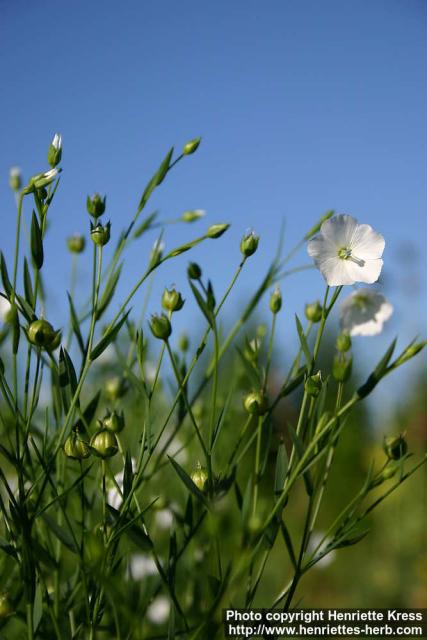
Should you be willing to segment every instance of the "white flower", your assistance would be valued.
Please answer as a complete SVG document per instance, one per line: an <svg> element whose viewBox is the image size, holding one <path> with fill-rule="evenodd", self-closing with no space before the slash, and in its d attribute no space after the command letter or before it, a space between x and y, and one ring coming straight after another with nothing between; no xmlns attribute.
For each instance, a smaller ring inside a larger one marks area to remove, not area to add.
<svg viewBox="0 0 427 640"><path fill-rule="evenodd" d="M158 574L158 570L154 559L147 555L141 554L133 554L129 559L128 570L127 568L126 578L136 580L141 580L146 577L153 576Z"/></svg>
<svg viewBox="0 0 427 640"><path fill-rule="evenodd" d="M157 526L161 529L170 529L173 523L174 519L174 514L171 509L165 508L167 509L162 509L156 512L155 518Z"/></svg>
<svg viewBox="0 0 427 640"><path fill-rule="evenodd" d="M62 147L62 137L60 134L56 133L55 134L51 144L57 150L61 149Z"/></svg>
<svg viewBox="0 0 427 640"><path fill-rule="evenodd" d="M388 320L393 312L393 307L383 295L365 288L354 291L341 305L340 308L340 322L342 330L352 336L360 335L363 336L369 336L379 334L382 330L384 322Z"/></svg>
<svg viewBox="0 0 427 640"><path fill-rule="evenodd" d="M1 322L5 322L8 314L11 308L11 306L8 300L2 296L0 296L0 320Z"/></svg>
<svg viewBox="0 0 427 640"><path fill-rule="evenodd" d="M159 596L153 600L147 610L147 617L153 624L157 624L159 625L164 623L168 620L170 611L170 603L169 599L165 596Z"/></svg>
<svg viewBox="0 0 427 640"><path fill-rule="evenodd" d="M373 230L369 224L358 224L357 220L350 216L341 214L326 220L322 225L318 234L308 242L307 250L324 277L329 286L351 285L357 282L372 283L378 280L383 263L381 257L384 250L385 242L383 236Z"/></svg>
<svg viewBox="0 0 427 640"><path fill-rule="evenodd" d="M12 178L21 178L21 171L20 167L16 166L12 166L9 171L9 177Z"/></svg>

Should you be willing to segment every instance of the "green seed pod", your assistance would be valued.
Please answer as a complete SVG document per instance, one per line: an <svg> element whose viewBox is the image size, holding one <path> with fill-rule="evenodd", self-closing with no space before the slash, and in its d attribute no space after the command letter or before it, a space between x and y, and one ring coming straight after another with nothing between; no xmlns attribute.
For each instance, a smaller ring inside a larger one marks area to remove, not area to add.
<svg viewBox="0 0 427 640"><path fill-rule="evenodd" d="M181 216L181 220L184 222L190 223L196 221L205 216L206 212L204 210L198 209L196 210L188 210L184 212Z"/></svg>
<svg viewBox="0 0 427 640"><path fill-rule="evenodd" d="M201 141L201 137L197 137L197 138L191 140L187 142L184 146L182 151L183 155L189 155L195 152L199 146Z"/></svg>
<svg viewBox="0 0 427 640"><path fill-rule="evenodd" d="M39 319L32 322L29 326L27 331L27 335L29 342L41 348L50 349L52 345L57 338L57 333L49 322L43 319Z"/></svg>
<svg viewBox="0 0 427 640"><path fill-rule="evenodd" d="M125 425L125 421L123 412L119 413L114 410L112 412L107 414L104 418L102 422L103 427L107 428L115 433L120 433L124 429Z"/></svg>
<svg viewBox="0 0 427 640"><path fill-rule="evenodd" d="M47 158L49 165L53 168L57 166L60 162L62 157L62 136L56 133L49 147L48 151Z"/></svg>
<svg viewBox="0 0 427 640"><path fill-rule="evenodd" d="M321 373L319 370L316 374L308 377L305 382L305 390L308 395L315 398L319 395L322 388L322 378Z"/></svg>
<svg viewBox="0 0 427 640"><path fill-rule="evenodd" d="M241 252L245 258L249 257L255 253L258 247L259 241L259 236L255 235L256 234L252 231L245 235L242 239L240 244L240 248Z"/></svg>
<svg viewBox="0 0 427 640"><path fill-rule="evenodd" d="M388 458L394 460L398 460L402 458L407 452L407 444L403 434L398 435L400 436L390 436L385 438L384 441L383 448Z"/></svg>
<svg viewBox="0 0 427 640"><path fill-rule="evenodd" d="M245 409L249 414L253 415L262 416L267 412L268 408L268 403L266 398L264 394L260 391L253 391L246 396L243 403Z"/></svg>
<svg viewBox="0 0 427 640"><path fill-rule="evenodd" d="M322 307L319 301L316 301L313 303L306 304L305 309L305 315L307 319L313 323L317 323L321 320L322 316Z"/></svg>
<svg viewBox="0 0 427 640"><path fill-rule="evenodd" d="M104 246L109 242L110 238L110 233L111 225L110 220L104 227L100 222L95 226L91 225L91 238L94 243L99 246Z"/></svg>
<svg viewBox="0 0 427 640"><path fill-rule="evenodd" d="M67 439L64 444L64 452L67 457L77 460L81 460L89 457L91 453L88 443L81 439L77 432L73 432Z"/></svg>
<svg viewBox="0 0 427 640"><path fill-rule="evenodd" d="M200 491L203 491L208 478L206 470L202 467L200 463L197 463L196 469L191 475L191 479Z"/></svg>
<svg viewBox="0 0 427 640"><path fill-rule="evenodd" d="M184 353L188 351L190 343L189 339L187 334L184 333L180 335L178 342L178 346L180 350Z"/></svg>
<svg viewBox="0 0 427 640"><path fill-rule="evenodd" d="M222 223L224 224L215 224L210 226L206 234L207 237L214 239L218 238L226 232L230 225L226 223Z"/></svg>
<svg viewBox="0 0 427 640"><path fill-rule="evenodd" d="M78 254L83 252L85 247L86 242L84 236L79 234L75 234L67 238L67 245L70 252Z"/></svg>
<svg viewBox="0 0 427 640"><path fill-rule="evenodd" d="M150 328L154 336L155 337L166 341L172 333L172 329L171 324L168 318L165 314L159 315L152 315L150 323Z"/></svg>
<svg viewBox="0 0 427 640"><path fill-rule="evenodd" d="M123 397L126 392L128 387L125 380L119 376L115 376L106 380L104 387L104 391L107 398L113 402Z"/></svg>
<svg viewBox="0 0 427 640"><path fill-rule="evenodd" d="M339 334L336 340L336 349L342 353L349 351L352 345L352 343L350 335L346 333Z"/></svg>
<svg viewBox="0 0 427 640"><path fill-rule="evenodd" d="M182 298L181 293L176 291L175 288L169 289L165 288L162 297L162 304L163 308L167 311L173 312L178 311L184 306L185 300Z"/></svg>
<svg viewBox="0 0 427 640"><path fill-rule="evenodd" d="M109 429L105 428L101 428L98 432L95 433L91 439L90 444L94 454L102 458L108 458L114 456L118 450L118 446L117 439L114 433Z"/></svg>
<svg viewBox="0 0 427 640"><path fill-rule="evenodd" d="M15 192L19 192L22 186L22 176L21 171L19 167L11 167L10 171L9 172L9 185L11 189Z"/></svg>
<svg viewBox="0 0 427 640"><path fill-rule="evenodd" d="M334 357L332 368L332 374L335 380L339 382L346 382L350 378L352 370L352 356L348 357L341 353Z"/></svg>
<svg viewBox="0 0 427 640"><path fill-rule="evenodd" d="M10 597L9 592L4 592L0 594L0 620L2 620L13 615L14 611Z"/></svg>
<svg viewBox="0 0 427 640"><path fill-rule="evenodd" d="M102 198L99 193L95 193L92 197L88 196L86 201L88 213L94 218L96 219L102 215L105 211L106 205L106 195Z"/></svg>
<svg viewBox="0 0 427 640"><path fill-rule="evenodd" d="M192 279L197 280L201 278L202 272L202 271L200 267L197 263L191 262L188 267L187 272L189 278Z"/></svg>
<svg viewBox="0 0 427 640"><path fill-rule="evenodd" d="M277 314L280 310L282 306L282 298L280 290L277 286L271 295L270 300L270 304L269 302L270 309L273 314Z"/></svg>

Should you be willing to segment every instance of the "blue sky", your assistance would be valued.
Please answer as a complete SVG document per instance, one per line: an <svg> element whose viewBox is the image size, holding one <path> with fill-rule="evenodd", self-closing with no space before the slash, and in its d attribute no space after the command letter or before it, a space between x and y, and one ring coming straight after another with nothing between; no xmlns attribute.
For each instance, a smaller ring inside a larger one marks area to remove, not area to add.
<svg viewBox="0 0 427 640"><path fill-rule="evenodd" d="M10 164L21 166L26 177L46 168L46 149L55 130L63 133L63 179L51 216L51 228L46 250L52 304L60 315L70 264L63 237L88 228L85 197L96 190L106 193L114 237L132 216L142 189L170 145L180 146L192 136L204 136L199 151L176 168L154 197L151 208L159 208L164 219L174 217L191 208L206 209L208 218L194 226L168 228L166 235L167 247L196 236L208 223L227 221L233 224L225 238L196 250L193 255L216 282L219 296L239 261L238 243L249 226L261 234L260 250L251 260L235 294L240 301L262 275L275 248L280 223L285 218L288 247L294 245L321 214L331 208L351 214L382 232L386 239L384 287L395 306L395 314L385 335L371 340L363 352L369 363L396 332L408 338L425 328L427 266L424 258L427 194L427 82L427 4L422 0L336 0L199 2L95 1L53 2L49 1L0 3L0 66L3 88L0 106L2 128L0 159L1 246L10 260L14 230L14 201L6 183ZM322 296L324 288L320 274L309 271L285 282L283 295L289 314L282 320L281 339L294 333L293 312L301 312L305 301ZM125 293L144 268L153 235L131 251L120 292ZM188 253L171 268L166 268L157 276L156 287L177 283L187 295L184 279ZM195 321L189 308L181 317L181 324ZM89 271L89 257L82 271L81 288ZM304 250L293 264L308 263Z"/></svg>

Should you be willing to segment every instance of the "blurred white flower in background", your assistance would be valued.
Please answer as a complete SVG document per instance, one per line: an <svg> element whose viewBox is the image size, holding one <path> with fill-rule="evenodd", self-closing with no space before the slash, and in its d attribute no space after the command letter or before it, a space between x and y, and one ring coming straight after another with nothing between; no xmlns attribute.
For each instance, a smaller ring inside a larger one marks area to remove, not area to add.
<svg viewBox="0 0 427 640"><path fill-rule="evenodd" d="M308 242L307 251L314 260L316 266L321 272L329 286L351 285L357 282L372 283L378 280L383 264L381 257L385 246L385 241L382 235L374 231L369 224L359 224L352 216L341 214L324 221L319 233Z"/></svg>
<svg viewBox="0 0 427 640"><path fill-rule="evenodd" d="M7 318L7 314L8 314L11 308L11 306L8 300L2 296L0 296L0 320L1 322L5 322Z"/></svg>
<svg viewBox="0 0 427 640"><path fill-rule="evenodd" d="M126 576L129 579L137 580L141 580L146 577L153 576L158 574L158 570L154 559L147 555L143 554L132 554L129 558L128 566Z"/></svg>
<svg viewBox="0 0 427 640"><path fill-rule="evenodd" d="M382 331L384 322L388 320L393 312L393 307L382 294L377 293L366 288L354 291L340 306L340 322L342 331L347 333L351 336L370 336L378 334Z"/></svg>
<svg viewBox="0 0 427 640"><path fill-rule="evenodd" d="M336 550L330 552L317 562L315 566L319 568L325 568L331 564L335 560L336 554ZM316 532L311 535L309 546L308 544L308 552L313 553L323 538L324 534L321 532ZM324 552L328 542L327 539L319 548L316 552L316 556L317 556Z"/></svg>
<svg viewBox="0 0 427 640"><path fill-rule="evenodd" d="M164 623L168 620L170 611L170 604L169 599L165 596L159 596L154 599L147 609L147 617L153 624L157 624L159 625Z"/></svg>
<svg viewBox="0 0 427 640"><path fill-rule="evenodd" d="M157 525L160 529L168 529L172 527L174 519L174 513L170 508L160 509L160 510L156 512L155 516L155 520Z"/></svg>

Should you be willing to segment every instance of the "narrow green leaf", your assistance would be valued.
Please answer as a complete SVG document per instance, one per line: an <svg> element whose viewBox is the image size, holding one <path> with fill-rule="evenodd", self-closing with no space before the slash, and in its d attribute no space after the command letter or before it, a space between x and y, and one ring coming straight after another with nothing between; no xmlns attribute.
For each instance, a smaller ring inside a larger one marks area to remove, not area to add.
<svg viewBox="0 0 427 640"><path fill-rule="evenodd" d="M32 282L27 260L25 256L24 261L23 277L24 289L25 297L28 304L29 304L33 309L35 305L34 300L34 295Z"/></svg>
<svg viewBox="0 0 427 640"><path fill-rule="evenodd" d="M309 367L312 361L312 357L302 325L297 315L295 314L296 325L298 334L302 349L306 359L307 364Z"/></svg>
<svg viewBox="0 0 427 640"><path fill-rule="evenodd" d="M85 350L83 337L81 333L80 326L77 314L74 305L73 301L69 292L67 294L70 310L70 314L71 326L74 334L77 340L81 353L83 354Z"/></svg>
<svg viewBox="0 0 427 640"><path fill-rule="evenodd" d="M33 627L35 633L38 628L42 618L43 612L43 595L41 586L39 581L37 583L35 593L34 603L33 608Z"/></svg>
<svg viewBox="0 0 427 640"><path fill-rule="evenodd" d="M157 217L159 213L159 211L157 210L145 217L141 224L140 225L135 231L133 237L135 238L139 238L143 233L149 229L154 221Z"/></svg>
<svg viewBox="0 0 427 640"><path fill-rule="evenodd" d="M74 543L73 539L67 530L60 526L56 521L56 520L44 512L41 516L49 528L52 532L60 541L66 547L71 551L76 554L78 553L78 550Z"/></svg>
<svg viewBox="0 0 427 640"><path fill-rule="evenodd" d="M99 301L98 306L96 312L96 319L99 320L105 311L108 307L114 295L121 273L123 263L121 263L117 269L113 273L109 279Z"/></svg>
<svg viewBox="0 0 427 640"><path fill-rule="evenodd" d="M274 494L279 494L282 492L288 467L288 457L285 444L280 442L277 452L275 474Z"/></svg>
<svg viewBox="0 0 427 640"><path fill-rule="evenodd" d="M290 423L287 423L288 430L294 445L297 455L298 459L301 459L304 453L304 446L300 438ZM311 480L311 476L308 470L303 473L304 482L306 489L308 495L311 496L313 492L313 485Z"/></svg>
<svg viewBox="0 0 427 640"><path fill-rule="evenodd" d="M192 291L197 303L203 314L207 320L212 329L214 328L214 318L213 313L203 298L201 294L191 280L188 280Z"/></svg>
<svg viewBox="0 0 427 640"><path fill-rule="evenodd" d="M6 262L3 254L1 251L0 256L0 269L3 286L6 293L9 298L10 298L13 289L9 277Z"/></svg>
<svg viewBox="0 0 427 640"><path fill-rule="evenodd" d="M92 350L89 356L89 360L93 361L101 355L104 351L115 339L124 323L125 323L130 312L130 310L104 335L98 343Z"/></svg>
<svg viewBox="0 0 427 640"><path fill-rule="evenodd" d="M42 234L36 214L35 214L34 209L32 214L31 231L30 243L31 247L31 253L34 264L39 271L42 268L44 259L43 245Z"/></svg>
<svg viewBox="0 0 427 640"><path fill-rule="evenodd" d="M174 147L171 147L161 164L156 174L156 186L159 186L163 181L169 169L174 149Z"/></svg>
<svg viewBox="0 0 427 640"><path fill-rule="evenodd" d="M153 549L153 544L150 538L140 525L137 525L135 521L139 519L140 515L133 520L129 520L125 519L123 527L121 527L119 532L120 534L125 533L134 544L144 551L149 551ZM107 505L109 511L115 522L119 521L119 517L123 521L120 512L112 507L111 505Z"/></svg>

